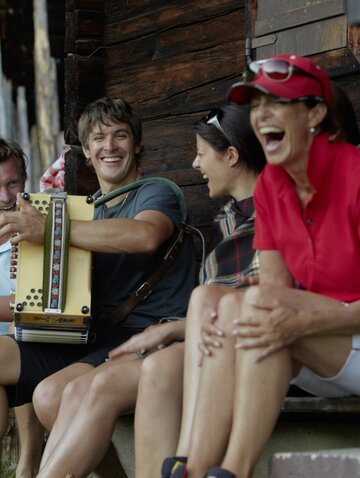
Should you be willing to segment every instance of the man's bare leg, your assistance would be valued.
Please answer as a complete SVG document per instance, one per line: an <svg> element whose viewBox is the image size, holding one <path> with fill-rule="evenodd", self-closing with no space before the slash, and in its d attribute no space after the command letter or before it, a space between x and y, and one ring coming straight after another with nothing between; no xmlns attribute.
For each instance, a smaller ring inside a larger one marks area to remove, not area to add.
<svg viewBox="0 0 360 478"><path fill-rule="evenodd" d="M62 478L67 470L72 473L78 478L86 477L99 464L106 452L110 443L115 423L120 414L132 412L135 406L142 360L139 359L120 363L115 360L108 362L89 374L92 378L91 384L69 428L56 441L51 453L47 454L47 459L42 461L38 478ZM66 403L71 401L71 394L67 393L68 386L63 395L61 407L57 421L61 421L63 414L66 415ZM117 477L113 472L113 478ZM78 380L83 380L81 376Z"/></svg>
<svg viewBox="0 0 360 478"><path fill-rule="evenodd" d="M37 418L32 404L27 404L15 408L16 419L20 442L20 457L16 471L16 478L34 478L38 472L44 443L44 430Z"/></svg>

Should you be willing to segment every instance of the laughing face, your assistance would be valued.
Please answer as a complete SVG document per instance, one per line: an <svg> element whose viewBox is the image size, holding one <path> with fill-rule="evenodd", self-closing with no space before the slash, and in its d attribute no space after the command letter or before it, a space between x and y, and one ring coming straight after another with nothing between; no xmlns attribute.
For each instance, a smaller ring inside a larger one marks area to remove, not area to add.
<svg viewBox="0 0 360 478"><path fill-rule="evenodd" d="M121 186L136 179L137 173L137 168L134 154L140 152L140 146L134 146L130 126L126 123L114 123L110 122L107 124L97 124L89 135L88 146L83 148L86 158L90 160L96 172L103 195Z"/></svg>
<svg viewBox="0 0 360 478"><path fill-rule="evenodd" d="M0 213L7 211L11 211L15 210L16 206L16 195L24 190L24 184L25 182L23 177L22 172L17 162L16 158L12 157L7 160L3 162L0 162Z"/></svg>
<svg viewBox="0 0 360 478"><path fill-rule="evenodd" d="M304 162L306 165L309 150L313 140L314 134L310 132L310 128L315 127L320 123L323 118L323 113L326 114L326 107L322 104L317 105L313 108L308 108L303 102L293 103L283 103L276 98L269 95L257 94L252 99L250 104L251 110L250 116L252 127L262 146L268 163L275 165L281 165L287 168L291 168L295 163Z"/></svg>
<svg viewBox="0 0 360 478"><path fill-rule="evenodd" d="M202 175L204 180L208 180L209 196L213 198L220 197L229 194L229 188L230 180L229 175L231 171L226 165L225 153L224 155L218 152L205 140L197 134L196 137L197 149L197 153L192 165L194 169L198 170Z"/></svg>

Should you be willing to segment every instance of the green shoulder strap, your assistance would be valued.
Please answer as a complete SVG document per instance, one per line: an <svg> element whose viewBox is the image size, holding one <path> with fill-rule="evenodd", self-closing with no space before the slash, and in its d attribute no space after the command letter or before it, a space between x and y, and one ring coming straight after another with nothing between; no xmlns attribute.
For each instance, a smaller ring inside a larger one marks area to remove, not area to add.
<svg viewBox="0 0 360 478"><path fill-rule="evenodd" d="M176 195L178 199L180 208L181 216L181 223L184 223L186 220L187 213L185 201L183 194L180 188L173 182L165 178L154 177L142 179L121 187L105 195L101 195L101 191L99 190L93 195L95 208L99 206L120 195L130 191L138 188L144 184L152 183L156 182L166 184L173 190Z"/></svg>

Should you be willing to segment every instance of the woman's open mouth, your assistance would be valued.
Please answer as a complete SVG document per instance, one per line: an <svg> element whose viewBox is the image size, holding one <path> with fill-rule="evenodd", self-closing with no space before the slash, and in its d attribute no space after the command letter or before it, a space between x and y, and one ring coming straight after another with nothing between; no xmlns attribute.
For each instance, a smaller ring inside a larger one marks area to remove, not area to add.
<svg viewBox="0 0 360 478"><path fill-rule="evenodd" d="M278 149L281 145L283 141L285 134L284 130L278 127L272 126L267 126L259 129L260 134L263 136L264 140L263 142L266 152L272 152Z"/></svg>

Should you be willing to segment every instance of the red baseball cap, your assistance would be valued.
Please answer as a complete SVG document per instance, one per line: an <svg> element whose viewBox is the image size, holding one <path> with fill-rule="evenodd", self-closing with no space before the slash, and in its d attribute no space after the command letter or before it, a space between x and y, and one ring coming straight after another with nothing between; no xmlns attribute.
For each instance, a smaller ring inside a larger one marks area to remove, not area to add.
<svg viewBox="0 0 360 478"><path fill-rule="evenodd" d="M228 95L229 100L233 102L243 104L249 102L254 91L255 90L286 100L299 99L309 97L314 97L329 104L332 99L332 91L328 74L323 69L308 58L289 53L271 56L269 59L256 62L252 62L257 69L255 79L249 82L239 82L232 85ZM281 72L285 79L278 76L276 71L271 71L272 67L276 70L276 63L286 70ZM271 61L272 60L285 60L282 62ZM249 68L252 69L250 63Z"/></svg>

